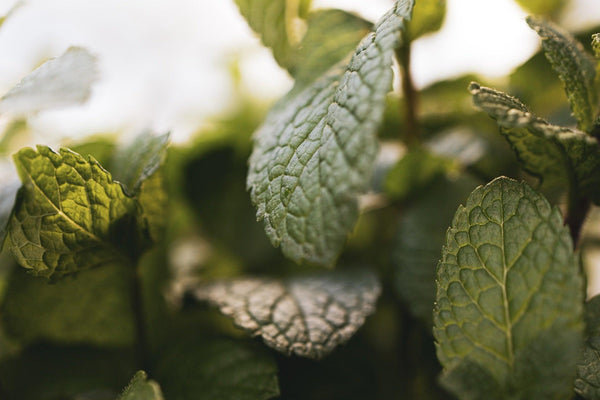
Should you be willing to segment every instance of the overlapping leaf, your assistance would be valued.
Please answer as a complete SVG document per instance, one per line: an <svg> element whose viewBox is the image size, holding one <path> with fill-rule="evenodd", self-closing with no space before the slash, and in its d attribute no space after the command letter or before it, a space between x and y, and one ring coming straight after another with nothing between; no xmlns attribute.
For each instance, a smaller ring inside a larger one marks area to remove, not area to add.
<svg viewBox="0 0 600 400"><path fill-rule="evenodd" d="M413 16L409 24L408 31L408 35L411 40L414 40L426 34L436 31L440 29L444 20L446 12L446 0L421 0L416 2L414 7Z"/></svg>
<svg viewBox="0 0 600 400"><path fill-rule="evenodd" d="M281 245L284 254L297 262L306 261L322 265L333 264L357 218L358 212L356 196L367 187L372 171L377 145L375 134L383 115L386 93L391 89L392 75L391 65L394 50L400 43L400 36L413 5L411 0L399 1L378 23L374 32L363 40L341 76L331 74L319 79L296 95L288 96L273 109L257 132L254 150L251 156L247 183L254 204L257 208L257 218L264 220L267 234L275 246Z"/></svg>
<svg viewBox="0 0 600 400"><path fill-rule="evenodd" d="M498 91L473 83L470 88L475 105L487 113L496 120L500 127L502 132L513 148L526 171L542 179L543 183L550 186L569 187L581 196L586 196L593 200L596 204L600 203L600 176L597 172L600 168L600 148L597 140L580 131L552 125L530 113L524 105L516 99Z"/></svg>
<svg viewBox="0 0 600 400"><path fill-rule="evenodd" d="M538 18L528 17L527 22L531 28L535 30L541 38L544 51L553 68L565 86L565 90L573 112L578 122L578 128L586 132L590 132L598 109L597 94L594 88L595 72L595 63L592 57L588 54L580 43L567 32L551 23Z"/></svg>
<svg viewBox="0 0 600 400"><path fill-rule="evenodd" d="M159 385L154 381L148 379L146 373L143 371L138 371L134 376L128 385L121 394L117 400L163 400L163 396Z"/></svg>
<svg viewBox="0 0 600 400"><path fill-rule="evenodd" d="M336 346L345 342L362 326L366 317L372 313L381 290L378 281L371 273L360 271L322 274L280 280L268 278L242 278L203 284L194 291L195 298L206 300L216 305L222 313L232 318L237 325L248 331L254 336L260 335L266 344L283 353L318 359L332 351Z"/></svg>
<svg viewBox="0 0 600 400"><path fill-rule="evenodd" d="M77 47L71 47L61 56L46 62L23 79L19 84L4 95L0 101L0 112L26 113L85 102L91 93L91 87L97 76L96 58L83 48Z"/></svg>
<svg viewBox="0 0 600 400"><path fill-rule="evenodd" d="M600 399L600 303L600 296L596 296L586 303L586 324L587 338L583 352L578 362L577 369L577 378L575 381L575 391L586 399L591 400L595 400Z"/></svg>
<svg viewBox="0 0 600 400"><path fill-rule="evenodd" d="M0 249L2 248L7 232L9 220L15 204L17 193L21 186L21 184L17 176L8 178L1 183L0 190Z"/></svg>
<svg viewBox="0 0 600 400"><path fill-rule="evenodd" d="M131 232L132 216L136 208L135 201L124 194L122 186L113 181L111 175L92 159L86 160L76 153L63 148L58 155L48 147L38 146L37 151L30 148L23 149L13 157L23 184L20 200L9 223L10 248L20 264L36 276L57 277L85 269L120 261L128 254L127 242Z"/></svg>
<svg viewBox="0 0 600 400"><path fill-rule="evenodd" d="M544 386L552 388L554 398L568 398L572 390L573 373L581 339L582 319L583 284L568 231L563 225L560 212L550 206L547 200L526 185L506 178L499 178L472 192L464 206L459 207L447 235L437 273L437 300L434 312L434 330L438 356L447 373L465 363L475 364L503 390L502 398L528 399L537 390L543 390L542 398L547 398Z"/></svg>

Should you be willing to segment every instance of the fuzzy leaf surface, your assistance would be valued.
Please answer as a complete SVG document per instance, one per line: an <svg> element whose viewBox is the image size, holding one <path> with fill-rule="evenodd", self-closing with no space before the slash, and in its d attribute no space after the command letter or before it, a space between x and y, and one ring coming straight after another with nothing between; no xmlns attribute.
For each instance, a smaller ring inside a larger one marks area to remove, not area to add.
<svg viewBox="0 0 600 400"><path fill-rule="evenodd" d="M308 261L320 265L333 265L358 217L357 195L365 190L371 177L377 147L376 132L383 115L386 93L391 89L392 77L391 67L394 50L401 42L400 36L413 5L412 1L404 0L396 3L393 9L384 15L373 32L361 42L342 75L328 75L317 80L299 93L285 98L272 110L256 133L255 146L250 158L247 182L253 203L257 208L257 218L264 221L266 232L274 246L281 246L284 254L296 262Z"/></svg>
<svg viewBox="0 0 600 400"><path fill-rule="evenodd" d="M582 321L583 283L573 251L571 238L558 209L552 208L546 199L525 184L502 177L472 191L464 206L458 208L451 227L448 231L437 271L437 298L434 310L434 332L439 360L445 369L453 369L462 362L476 363L508 394L524 399L535 389L551 385L556 391L557 398L565 398L572 390L573 375L583 326ZM555 349L550 341L552 337L560 338ZM546 348L540 350L540 342Z"/></svg>
<svg viewBox="0 0 600 400"><path fill-rule="evenodd" d="M138 371L124 390L119 397L118 400L162 400L164 399L159 385L155 381L147 379L147 374L143 371Z"/></svg>
<svg viewBox="0 0 600 400"><path fill-rule="evenodd" d="M577 365L577 377L575 381L575 391L584 398L590 400L596 400L600 399L600 305L600 296L595 296L586 303L586 323L587 337L584 348Z"/></svg>
<svg viewBox="0 0 600 400"><path fill-rule="evenodd" d="M228 339L203 338L183 339L176 340L159 354L155 373L167 399L194 400L267 400L279 396L279 387L277 373L277 364L264 348L253 343Z"/></svg>
<svg viewBox="0 0 600 400"><path fill-rule="evenodd" d="M134 200L126 196L121 186L93 159L86 160L78 154L63 148L58 154L44 146L38 146L36 150L25 148L15 154L14 159L23 187L16 209L9 223L9 231L11 250L20 264L36 276L57 277L105 264L122 261L127 251L126 237L129 231L130 218L136 207Z"/></svg>
<svg viewBox="0 0 600 400"><path fill-rule="evenodd" d="M86 101L90 94L92 84L97 78L97 59L85 49L78 47L71 47L59 57L47 61L28 75L16 86L3 96L0 100L0 113L9 112L19 114L28 113L52 108L68 106Z"/></svg>
<svg viewBox="0 0 600 400"><path fill-rule="evenodd" d="M376 302L381 290L379 282L371 273L362 271L344 272L326 273L282 280L267 278L243 278L207 283L197 288L194 292L196 298L216 305L223 314L232 318L236 325L248 331L254 336L261 336L267 345L283 353L318 359L328 354L338 345L347 341L363 324L367 316L374 312Z"/></svg>
<svg viewBox="0 0 600 400"><path fill-rule="evenodd" d="M529 112L525 106L518 100L501 92L473 83L470 88L476 106L489 114L498 124L502 133L511 145L525 170L541 179L543 184L550 186L569 187L581 195L588 196L595 204L600 204L600 176L597 172L600 168L600 147L598 141L581 131L555 126Z"/></svg>
<svg viewBox="0 0 600 400"><path fill-rule="evenodd" d="M531 28L535 30L541 38L544 51L553 68L563 83L572 111L578 122L578 128L585 132L590 132L593 125L597 110L597 94L594 87L595 73L595 61L585 50L581 44L567 32L552 23L538 18L528 17L527 22Z"/></svg>

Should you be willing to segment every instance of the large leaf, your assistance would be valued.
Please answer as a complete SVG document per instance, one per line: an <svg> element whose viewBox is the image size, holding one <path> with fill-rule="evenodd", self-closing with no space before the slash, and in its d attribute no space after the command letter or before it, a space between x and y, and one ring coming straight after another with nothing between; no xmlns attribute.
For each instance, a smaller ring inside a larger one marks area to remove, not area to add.
<svg viewBox="0 0 600 400"><path fill-rule="evenodd" d="M38 340L56 342L68 344L81 343L104 346L125 346L133 344L134 334L134 318L130 302L129 270L117 265L110 265L105 267L84 271L51 284L45 280L27 274L20 268L15 268L9 277L1 309L2 326L11 337L22 343L26 343Z"/></svg>
<svg viewBox="0 0 600 400"><path fill-rule="evenodd" d="M580 131L552 125L530 113L524 105L516 99L498 91L480 86L474 82L470 87L475 105L487 113L498 122L503 134L512 146L525 170L541 179L546 186L567 187L579 195L587 196L597 204L600 203L600 176L597 172L600 168L600 148L597 140Z"/></svg>
<svg viewBox="0 0 600 400"><path fill-rule="evenodd" d="M91 87L97 76L96 58L83 48L77 47L71 47L61 56L46 62L27 76L16 86L3 96L0 102L0 113L9 112L20 114L81 103L87 100L91 92Z"/></svg>
<svg viewBox="0 0 600 400"><path fill-rule="evenodd" d="M204 338L194 335L193 339L189 338L175 340L159 353L155 370L156 378L160 383L167 399L192 400L266 400L279 396L277 367L274 361L264 349L252 343L227 339Z"/></svg>
<svg viewBox="0 0 600 400"><path fill-rule="evenodd" d="M364 323L366 317L374 311L376 302L381 290L379 283L371 273L360 271L311 275L281 280L269 278L242 278L212 282L200 285L193 293L197 299L206 300L216 305L222 313L232 318L238 326L248 331L254 336L260 335L266 344L283 353L318 359L329 353L338 345L347 341Z"/></svg>
<svg viewBox="0 0 600 400"><path fill-rule="evenodd" d="M128 246L132 230L131 216L136 207L134 200L126 196L121 186L93 159L86 160L78 154L63 148L59 154L44 146L38 146L36 151L30 148L22 149L13 157L23 184L21 196L9 225L11 249L20 264L36 276L57 277L85 269L120 261L133 250Z"/></svg>
<svg viewBox="0 0 600 400"><path fill-rule="evenodd" d="M551 23L538 18L528 17L527 22L531 28L535 30L541 38L544 51L553 68L565 86L565 91L573 112L578 122L578 128L586 132L590 132L595 118L598 106L597 101L597 94L594 88L595 72L595 63L593 58L586 52L581 44L567 32Z"/></svg>
<svg viewBox="0 0 600 400"><path fill-rule="evenodd" d="M600 296L596 296L587 302L586 307L586 325L587 337L584 349L577 366L577 378L575 381L575 391L588 400L596 400L600 399Z"/></svg>
<svg viewBox="0 0 600 400"><path fill-rule="evenodd" d="M360 41L372 28L372 24L358 16L338 9L326 9L312 12L308 17L308 24L307 31L300 44L297 53L297 64L293 72L297 85L306 84L325 73L329 68L350 55Z"/></svg>
<svg viewBox="0 0 600 400"><path fill-rule="evenodd" d="M148 379L146 373L143 371L138 371L134 376L128 385L121 394L117 400L163 400L162 392L159 385L154 381Z"/></svg>
<svg viewBox="0 0 600 400"><path fill-rule="evenodd" d="M551 398L568 398L572 388L573 376L583 325L582 321L583 283L572 247L572 242L558 209L552 208L546 199L526 185L506 178L499 178L473 191L464 206L459 207L447 235L437 273L437 298L434 313L434 334L436 339L438 358L446 370L457 368L464 362L477 364L503 389L505 398L531 399L531 393L545 386L554 388Z"/></svg>
<svg viewBox="0 0 600 400"><path fill-rule="evenodd" d="M322 265L333 265L358 216L357 195L366 189L372 172L377 146L375 134L381 120L385 105L385 95L391 89L392 75L391 66L394 50L400 44L400 36L413 5L411 0L398 1L378 24L373 32L362 41L342 75L329 75L319 79L295 96L288 96L273 109L257 132L254 150L250 158L250 167L247 183L254 204L257 208L257 218L264 220L266 232L274 246L281 245L284 254L297 262L305 260Z"/></svg>

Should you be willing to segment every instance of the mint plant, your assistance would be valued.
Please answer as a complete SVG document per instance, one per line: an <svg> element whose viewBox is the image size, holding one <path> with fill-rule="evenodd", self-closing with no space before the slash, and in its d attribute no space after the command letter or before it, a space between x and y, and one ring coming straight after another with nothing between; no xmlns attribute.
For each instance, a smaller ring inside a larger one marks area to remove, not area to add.
<svg viewBox="0 0 600 400"><path fill-rule="evenodd" d="M169 133L143 132L128 142L115 135L98 136L54 150L46 144L23 148L15 142L28 136L27 118L32 112L85 102L96 77L96 56L76 47L40 66L0 100L0 111L12 120L0 139L0 157L13 162L0 187L0 237L4 243L0 261L0 398L5 399L381 399L543 399L600 398L598 350L600 315L597 296L588 300L586 281L594 279L590 256L597 251L600 196L600 28L577 38L551 21L563 13L564 1L516 2L537 16L524 20L540 36L542 50L499 83L472 74L416 89L410 67L412 42L442 26L445 12L444 0L397 0L375 24L341 9L314 9L310 1L236 0L239 10L281 67L295 79L293 89L268 109L240 89L235 110L201 131L187 144L169 146ZM399 71L400 92L392 91L394 68Z"/></svg>

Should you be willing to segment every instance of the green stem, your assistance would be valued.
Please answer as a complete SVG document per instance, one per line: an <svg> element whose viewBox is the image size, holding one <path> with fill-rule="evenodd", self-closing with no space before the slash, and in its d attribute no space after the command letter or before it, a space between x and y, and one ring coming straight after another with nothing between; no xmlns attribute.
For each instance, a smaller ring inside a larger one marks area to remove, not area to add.
<svg viewBox="0 0 600 400"><path fill-rule="evenodd" d="M406 121L406 133L405 137L407 145L411 147L419 143L420 141L420 128L418 120L418 93L415 87L410 67L411 57L411 44L409 42L397 49L397 56L400 67L402 87L402 90L404 98L405 108L403 111L405 113Z"/></svg>
<svg viewBox="0 0 600 400"><path fill-rule="evenodd" d="M139 368L149 373L150 361L149 363L148 340L146 329L146 321L143 303L143 296L139 265L139 258L138 261L135 263L136 267L132 269L131 280L131 305L134 318L135 330L135 353Z"/></svg>

